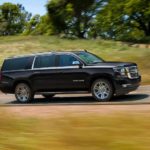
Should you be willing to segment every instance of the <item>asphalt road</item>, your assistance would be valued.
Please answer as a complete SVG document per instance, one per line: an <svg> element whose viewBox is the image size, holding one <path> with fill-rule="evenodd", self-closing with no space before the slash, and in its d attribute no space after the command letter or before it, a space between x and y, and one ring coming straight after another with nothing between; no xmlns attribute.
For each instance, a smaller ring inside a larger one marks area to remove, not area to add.
<svg viewBox="0 0 150 150"><path fill-rule="evenodd" d="M34 101L32 103L28 104L19 104L15 99L14 95L6 95L2 93L0 93L0 105L3 106L10 106L27 105L32 105L30 106L37 105L121 105L146 104L150 104L150 86L141 86L138 90L127 95L118 97L114 97L110 102L98 102L92 98L92 96L88 94L81 94L57 95L54 98L50 99L45 99L41 96L36 96Z"/></svg>

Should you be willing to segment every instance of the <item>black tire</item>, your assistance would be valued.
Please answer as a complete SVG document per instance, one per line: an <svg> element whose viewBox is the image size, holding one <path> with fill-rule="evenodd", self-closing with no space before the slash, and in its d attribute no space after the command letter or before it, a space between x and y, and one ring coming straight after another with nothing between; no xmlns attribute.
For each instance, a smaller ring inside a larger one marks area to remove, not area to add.
<svg viewBox="0 0 150 150"><path fill-rule="evenodd" d="M111 83L106 79L98 79L94 81L91 88L91 92L93 96L97 101L104 102L110 101L111 97L112 99L113 93L113 87Z"/></svg>
<svg viewBox="0 0 150 150"><path fill-rule="evenodd" d="M19 103L28 103L32 101L34 96L34 95L31 89L28 85L29 84L23 83L18 83L15 88L15 96L16 98Z"/></svg>
<svg viewBox="0 0 150 150"><path fill-rule="evenodd" d="M47 99L50 99L56 95L54 94L43 94L42 96Z"/></svg>

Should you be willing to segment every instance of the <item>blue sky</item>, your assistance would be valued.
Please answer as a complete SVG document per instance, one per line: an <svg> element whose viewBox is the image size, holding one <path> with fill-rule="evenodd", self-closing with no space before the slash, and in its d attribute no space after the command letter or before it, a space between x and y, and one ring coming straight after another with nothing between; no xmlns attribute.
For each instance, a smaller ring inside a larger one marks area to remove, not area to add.
<svg viewBox="0 0 150 150"><path fill-rule="evenodd" d="M6 2L16 3L17 5L17 3L21 4L25 7L27 11L31 12L33 15L37 14L44 15L46 12L45 4L46 4L48 0L0 0L0 5Z"/></svg>

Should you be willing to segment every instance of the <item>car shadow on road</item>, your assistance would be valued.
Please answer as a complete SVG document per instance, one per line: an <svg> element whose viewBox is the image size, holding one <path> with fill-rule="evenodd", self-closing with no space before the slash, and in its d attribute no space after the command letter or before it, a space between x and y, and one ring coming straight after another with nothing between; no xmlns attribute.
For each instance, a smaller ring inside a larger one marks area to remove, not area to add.
<svg viewBox="0 0 150 150"><path fill-rule="evenodd" d="M66 105L92 105L96 104L94 105L103 104L122 104L126 103L131 104L129 103L133 104L136 103L140 104L147 103L149 102L150 104L150 99L148 102L147 98L150 96L147 94L130 94L128 95L121 96L115 97L113 97L110 102L101 102L101 103L96 101L92 96L88 96L82 97L84 96L80 97L82 96L76 97L57 97L57 96L50 99L42 98L36 98L30 103L28 104L34 104L34 105L38 104L42 105L49 104L60 105L58 104L63 105L63 104ZM6 104L14 104L18 105L19 104L16 100L8 103ZM24 105L26 104L22 104L20 105Z"/></svg>
<svg viewBox="0 0 150 150"><path fill-rule="evenodd" d="M147 94L127 94L129 95L117 96L112 99L112 102L133 102L140 101L141 103L150 96ZM150 103L150 100L149 101Z"/></svg>

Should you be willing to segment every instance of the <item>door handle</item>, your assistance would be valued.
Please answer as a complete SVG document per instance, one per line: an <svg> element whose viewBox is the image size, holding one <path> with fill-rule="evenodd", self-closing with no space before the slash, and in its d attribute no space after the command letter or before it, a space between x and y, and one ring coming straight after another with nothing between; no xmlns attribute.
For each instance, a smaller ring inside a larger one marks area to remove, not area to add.
<svg viewBox="0 0 150 150"><path fill-rule="evenodd" d="M34 72L34 74L39 74L41 72Z"/></svg>

